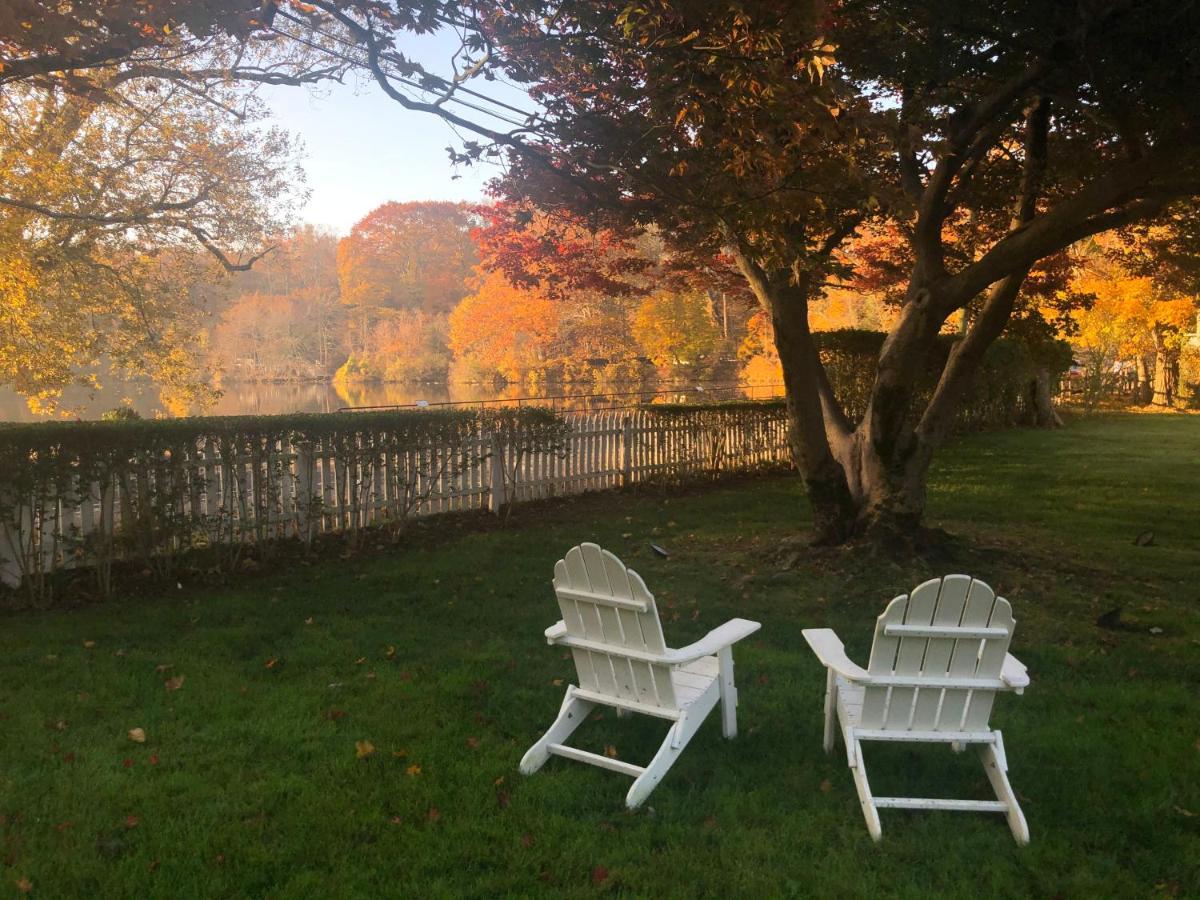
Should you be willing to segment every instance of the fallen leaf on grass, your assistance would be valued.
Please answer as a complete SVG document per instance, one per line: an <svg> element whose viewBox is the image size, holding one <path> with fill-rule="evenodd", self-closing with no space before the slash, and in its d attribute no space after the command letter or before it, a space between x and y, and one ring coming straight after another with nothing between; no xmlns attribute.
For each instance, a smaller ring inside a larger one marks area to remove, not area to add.
<svg viewBox="0 0 1200 900"><path fill-rule="evenodd" d="M148 760L150 765L155 766L159 763L159 758L157 754L152 754Z"/></svg>
<svg viewBox="0 0 1200 900"><path fill-rule="evenodd" d="M304 620L304 624L307 625L313 625L314 623L314 617L310 616Z"/></svg>
<svg viewBox="0 0 1200 900"><path fill-rule="evenodd" d="M399 825L403 823L402 817L398 816L391 816L390 823L394 825Z"/></svg>
<svg viewBox="0 0 1200 900"><path fill-rule="evenodd" d="M185 679L185 675L179 675L164 681L164 688L169 692L173 692L179 690L182 686Z"/></svg>
<svg viewBox="0 0 1200 900"><path fill-rule="evenodd" d="M334 708L330 708L324 713L324 718L330 721L337 721L343 718L347 715L346 711Z"/></svg>
<svg viewBox="0 0 1200 900"><path fill-rule="evenodd" d="M53 826L56 830L60 832L64 832L69 828L73 827L74 823L70 820L58 823Z"/></svg>
<svg viewBox="0 0 1200 900"><path fill-rule="evenodd" d="M15 882L15 885L18 891L23 894L27 894L31 892L33 887L32 882L26 877L22 877Z"/></svg>
<svg viewBox="0 0 1200 900"><path fill-rule="evenodd" d="M422 771L420 764L414 764L409 766L405 770L405 774L411 777L415 777L420 775Z"/></svg>
<svg viewBox="0 0 1200 900"><path fill-rule="evenodd" d="M82 642L85 649L92 649L96 647L96 642L92 640L86 640Z"/></svg>
<svg viewBox="0 0 1200 900"><path fill-rule="evenodd" d="M560 686L564 683L562 678L554 678L551 683L554 686Z"/></svg>
<svg viewBox="0 0 1200 900"><path fill-rule="evenodd" d="M366 661L366 657L361 657L355 660L355 665L361 665L365 663Z"/></svg>
<svg viewBox="0 0 1200 900"><path fill-rule="evenodd" d="M141 743L146 743L146 734L143 728L137 727L136 728L130 729L127 734L129 739L134 742Z"/></svg>
<svg viewBox="0 0 1200 900"><path fill-rule="evenodd" d="M505 790L497 791L497 803L500 809L504 809L508 808L510 801L510 796L509 792Z"/></svg>
<svg viewBox="0 0 1200 900"><path fill-rule="evenodd" d="M823 793L828 793L832 791L832 785L829 779L823 779L819 786L819 790Z"/></svg>
<svg viewBox="0 0 1200 900"><path fill-rule="evenodd" d="M532 847L535 842L534 837L530 833L526 833L522 835L521 840L522 845L527 848Z"/></svg>
<svg viewBox="0 0 1200 900"><path fill-rule="evenodd" d="M387 659L391 659L395 658L397 652L395 646L389 645L386 650L385 655Z"/></svg>
<svg viewBox="0 0 1200 900"><path fill-rule="evenodd" d="M613 745L605 745L604 750L604 755L611 758L616 758L618 754L617 748Z"/></svg>
<svg viewBox="0 0 1200 900"><path fill-rule="evenodd" d="M124 824L127 829L131 829L137 827L139 824L139 818L135 815L129 815L124 819Z"/></svg>
<svg viewBox="0 0 1200 900"><path fill-rule="evenodd" d="M159 674L164 674L173 668L173 664L161 664L155 667L155 672Z"/></svg>
<svg viewBox="0 0 1200 900"><path fill-rule="evenodd" d="M363 759L372 756L376 751L375 746L368 740L361 740L356 742L356 758Z"/></svg>
<svg viewBox="0 0 1200 900"><path fill-rule="evenodd" d="M398 750L393 750L392 753L393 757L398 758L404 758L407 756L407 752L402 749Z"/></svg>
<svg viewBox="0 0 1200 900"><path fill-rule="evenodd" d="M436 807L431 807L428 812L428 819L430 823L435 823L439 821L441 817L440 810Z"/></svg>
<svg viewBox="0 0 1200 900"><path fill-rule="evenodd" d="M134 765L134 761L129 758L125 758L122 762L123 768L132 768Z"/></svg>
<svg viewBox="0 0 1200 900"><path fill-rule="evenodd" d="M466 740L466 744L468 748L473 749L477 749L480 744L479 738L473 736L469 736Z"/></svg>
<svg viewBox="0 0 1200 900"><path fill-rule="evenodd" d="M265 663L265 668L269 669L273 669L277 666L279 661L276 657L272 656Z"/></svg>
<svg viewBox="0 0 1200 900"><path fill-rule="evenodd" d="M608 879L609 874L606 868L602 866L595 866L591 873L591 880L593 884L598 886L604 883Z"/></svg>

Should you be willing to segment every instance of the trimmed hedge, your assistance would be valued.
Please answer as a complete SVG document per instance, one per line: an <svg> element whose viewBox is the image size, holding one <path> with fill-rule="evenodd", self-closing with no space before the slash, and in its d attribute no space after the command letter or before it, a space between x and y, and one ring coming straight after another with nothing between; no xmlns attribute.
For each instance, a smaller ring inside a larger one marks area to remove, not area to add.
<svg viewBox="0 0 1200 900"><path fill-rule="evenodd" d="M954 431L959 433L1010 427L1025 420L1030 394L1030 386L1037 376L1039 361L1024 340L1003 336L988 348L982 364L955 416ZM853 329L814 333L815 340L835 394L851 421L858 422L865 411L874 381L877 361L887 335L883 332ZM940 335L923 376L918 384L911 414L917 417L931 395L958 335ZM1061 375L1070 363L1069 347L1066 353L1050 353L1048 365L1054 378Z"/></svg>

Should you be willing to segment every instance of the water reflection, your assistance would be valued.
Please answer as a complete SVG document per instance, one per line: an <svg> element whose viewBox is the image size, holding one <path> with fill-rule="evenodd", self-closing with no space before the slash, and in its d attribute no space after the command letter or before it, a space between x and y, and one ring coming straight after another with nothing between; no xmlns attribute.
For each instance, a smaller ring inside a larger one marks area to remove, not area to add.
<svg viewBox="0 0 1200 900"><path fill-rule="evenodd" d="M375 384L347 386L324 383L290 384L225 383L222 397L205 413L211 415L263 415L296 412L331 412L347 407L400 406L416 404L526 402L576 409L591 409L634 405L640 402L702 402L706 400L741 398L763 398L781 395L781 386L730 382L705 382L697 383L651 383L644 385L600 388L590 385L547 385L536 387L515 384L499 388L481 384ZM148 382L113 382L98 392L74 387L64 394L63 411L52 418L95 419L117 406L130 406L147 418L169 415L153 385ZM0 421L39 421L48 417L31 413L23 397L8 389L0 391Z"/></svg>

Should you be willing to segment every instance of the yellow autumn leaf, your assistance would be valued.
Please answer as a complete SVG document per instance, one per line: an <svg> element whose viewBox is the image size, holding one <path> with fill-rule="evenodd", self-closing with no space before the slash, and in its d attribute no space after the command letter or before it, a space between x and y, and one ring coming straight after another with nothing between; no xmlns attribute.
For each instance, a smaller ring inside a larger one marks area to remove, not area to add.
<svg viewBox="0 0 1200 900"><path fill-rule="evenodd" d="M407 767L405 770L406 775L413 777L420 775L422 771L420 764L414 764Z"/></svg>
<svg viewBox="0 0 1200 900"><path fill-rule="evenodd" d="M373 755L376 751L375 746L368 740L361 740L356 742L356 758L363 759Z"/></svg>
<svg viewBox="0 0 1200 900"><path fill-rule="evenodd" d="M139 727L128 730L128 738L132 741L139 743L146 743L146 734L143 728Z"/></svg>

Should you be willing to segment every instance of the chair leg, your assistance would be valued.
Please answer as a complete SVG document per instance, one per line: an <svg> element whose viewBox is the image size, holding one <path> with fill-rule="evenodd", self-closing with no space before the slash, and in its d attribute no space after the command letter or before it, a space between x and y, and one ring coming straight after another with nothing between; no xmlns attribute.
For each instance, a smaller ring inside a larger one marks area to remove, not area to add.
<svg viewBox="0 0 1200 900"><path fill-rule="evenodd" d="M826 753L831 753L834 746L834 736L837 719L837 694L836 673L831 669L827 669L827 682L825 695L824 716L824 727L823 746Z"/></svg>
<svg viewBox="0 0 1200 900"><path fill-rule="evenodd" d="M635 809L643 803L678 758L707 716L684 713L671 727L658 751L642 773L636 779L626 795L626 806L630 809Z"/></svg>
<svg viewBox="0 0 1200 900"><path fill-rule="evenodd" d="M725 647L718 652L721 714L723 736L729 740L737 736L737 704L738 700L734 677L734 667L731 647Z"/></svg>
<svg viewBox="0 0 1200 900"><path fill-rule="evenodd" d="M873 799L866 774L861 742L855 739L855 763L850 767L859 797L860 803L869 832L874 841L879 842L882 836L881 824Z"/></svg>
<svg viewBox="0 0 1200 900"><path fill-rule="evenodd" d="M521 774L530 775L541 769L550 756L548 749L549 745L564 742L583 722L595 704L575 697L573 688L569 686L557 717L545 734L528 750L521 760L520 768Z"/></svg>
<svg viewBox="0 0 1200 900"><path fill-rule="evenodd" d="M1029 845L1030 837L1027 823L1007 776L1005 756L1001 736L999 731L995 732L996 744L979 744L979 752L988 778L992 785L998 799L1007 804L1006 817L1011 831L1018 845L1023 846Z"/></svg>

